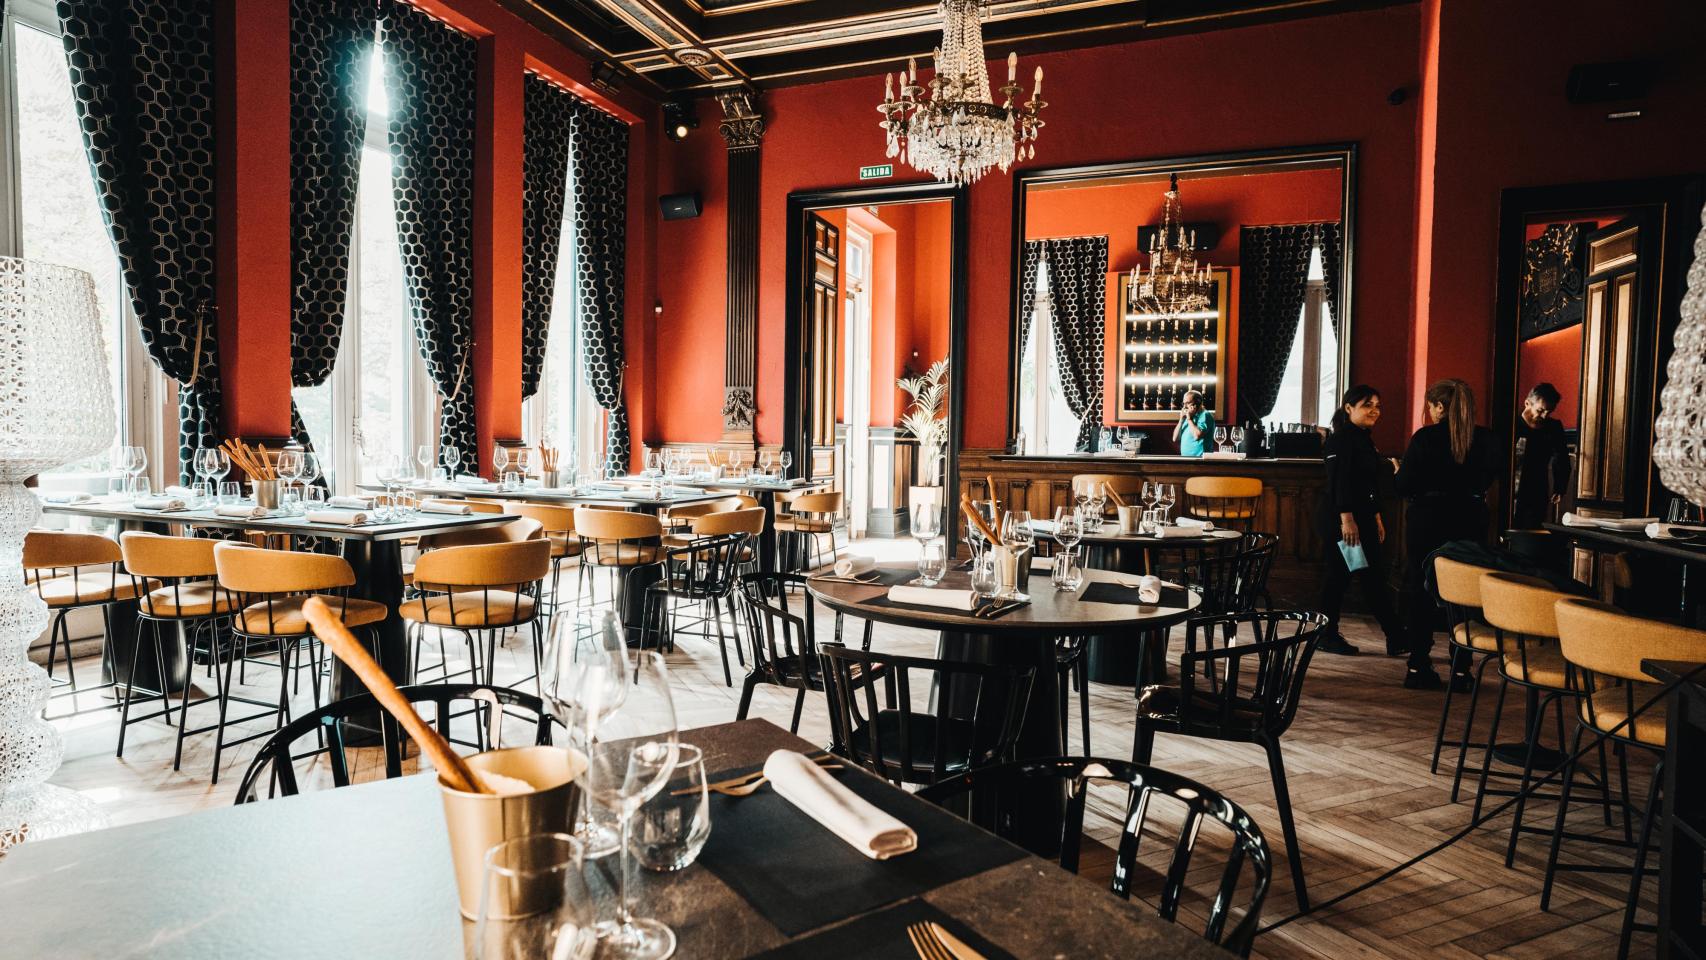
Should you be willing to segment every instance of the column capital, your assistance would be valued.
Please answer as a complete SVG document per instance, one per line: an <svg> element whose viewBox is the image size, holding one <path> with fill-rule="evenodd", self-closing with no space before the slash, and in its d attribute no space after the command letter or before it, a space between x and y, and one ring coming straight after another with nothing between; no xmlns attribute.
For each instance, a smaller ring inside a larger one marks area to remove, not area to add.
<svg viewBox="0 0 1706 960"><path fill-rule="evenodd" d="M727 88L716 93L716 98L723 113L723 118L719 125L719 132L724 139L730 151L755 149L760 146L765 129L763 116L758 108L757 91L749 85L743 84L736 87Z"/></svg>

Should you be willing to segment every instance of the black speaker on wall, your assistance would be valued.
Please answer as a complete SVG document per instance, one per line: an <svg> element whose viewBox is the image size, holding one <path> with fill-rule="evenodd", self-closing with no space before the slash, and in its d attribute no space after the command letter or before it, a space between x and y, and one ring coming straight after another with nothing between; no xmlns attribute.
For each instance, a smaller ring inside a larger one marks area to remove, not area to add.
<svg viewBox="0 0 1706 960"><path fill-rule="evenodd" d="M1655 78L1656 66L1652 61L1633 60L1604 63L1574 65L1570 70L1566 84L1566 97L1570 103L1581 104L1636 99L1646 96Z"/></svg>
<svg viewBox="0 0 1706 960"><path fill-rule="evenodd" d="M701 214L701 200L699 192L670 194L662 196L659 201L661 214L664 220L676 220L696 218Z"/></svg>

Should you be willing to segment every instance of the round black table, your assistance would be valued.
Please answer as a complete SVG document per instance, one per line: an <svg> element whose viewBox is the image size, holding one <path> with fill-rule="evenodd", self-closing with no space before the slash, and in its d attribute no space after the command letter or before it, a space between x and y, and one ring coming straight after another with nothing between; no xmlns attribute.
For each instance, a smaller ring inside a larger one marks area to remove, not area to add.
<svg viewBox="0 0 1706 960"><path fill-rule="evenodd" d="M938 654L942 659L1035 667L1035 680L1016 746L1018 759L1061 756L1065 748L1055 709L1058 699L1055 645L1061 637L1095 635L1133 647L1133 663L1139 658L1135 650L1145 634L1161 631L1188 618L1201 602L1198 593L1189 593L1187 606L1173 607L1084 601L1077 598L1093 583L1104 582L1136 586L1134 576L1089 568L1078 592L1056 591L1046 570L1035 569L1021 589L1032 598L1029 605L993 619L980 618L965 610L882 607L869 602L887 595L887 586L846 582L815 577L807 581L808 593L833 611L875 622L940 631ZM1048 850L1059 841L1058 817L1054 823L1040 822L1026 828L1024 846L1034 851ZM1045 785L1037 797L1028 797L1022 809L1054 809L1058 816L1064 813L1064 797L1058 785ZM941 585L951 589L969 589L969 573L952 570ZM910 563L879 564L878 570L916 570Z"/></svg>
<svg viewBox="0 0 1706 960"><path fill-rule="evenodd" d="M1115 522L1105 522L1095 530L1086 532L1077 548L1083 551L1085 567L1133 575L1152 573L1181 581L1184 568L1208 555L1233 548L1243 536L1239 531L1217 529L1198 536L1177 536L1161 537L1121 533ZM1093 681L1114 685L1135 686L1138 674L1138 646L1113 638L1091 635L1086 653L1088 674ZM1033 521L1033 529L1039 538L1053 540L1054 526L1053 521Z"/></svg>

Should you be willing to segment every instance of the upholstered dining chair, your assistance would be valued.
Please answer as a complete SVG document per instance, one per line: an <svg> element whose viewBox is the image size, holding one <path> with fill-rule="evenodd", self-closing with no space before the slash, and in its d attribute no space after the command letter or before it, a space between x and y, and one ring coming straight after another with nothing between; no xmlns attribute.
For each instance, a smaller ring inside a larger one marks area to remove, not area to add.
<svg viewBox="0 0 1706 960"><path fill-rule="evenodd" d="M25 537L23 556L25 579L48 606L51 616L46 670L52 683L61 687L52 697L72 696L72 710L51 715L55 718L120 707L119 700L83 709L76 695L114 687L119 679L80 687L73 666L68 615L81 608L100 607L103 620L103 644L115 665L118 640L113 634L111 604L134 600L140 594L160 587L159 581L133 578L122 571L122 553L118 544L108 537L86 533L42 530L31 530ZM64 678L54 676L61 648L64 656Z"/></svg>
<svg viewBox="0 0 1706 960"><path fill-rule="evenodd" d="M1641 808L1641 828L1632 838L1626 834L1622 841L1572 833L1565 830L1573 777L1566 770L1551 836L1540 904L1547 911L1558 872L1609 873L1604 863L1560 862L1562 840L1590 844L1634 847L1634 853L1619 939L1618 958L1628 958L1634 930L1653 931L1655 926L1635 923L1665 776L1664 757L1668 734L1668 703L1657 697L1661 689L1643 669L1644 659L1706 664L1706 632L1629 615L1612 606L1573 596L1555 602L1554 615L1570 688L1577 696L1576 729L1569 756L1577 754L1584 734L1607 737L1626 748L1640 749L1655 756L1646 803ZM1626 763L1621 769L1623 805L1629 809L1629 788Z"/></svg>
<svg viewBox="0 0 1706 960"><path fill-rule="evenodd" d="M509 505L509 512L521 517L537 521L540 525L544 536L551 544L552 573L546 613L554 615L559 604L562 567L566 562L581 557L582 545L576 532L574 507L552 504L518 502ZM578 566L577 591L577 602L581 599L587 585L586 568L584 564Z"/></svg>
<svg viewBox="0 0 1706 960"><path fill-rule="evenodd" d="M1263 489L1262 480L1250 477L1220 476L1197 476L1187 479L1184 490L1186 510L1191 516L1212 522L1217 526L1248 532L1252 530Z"/></svg>

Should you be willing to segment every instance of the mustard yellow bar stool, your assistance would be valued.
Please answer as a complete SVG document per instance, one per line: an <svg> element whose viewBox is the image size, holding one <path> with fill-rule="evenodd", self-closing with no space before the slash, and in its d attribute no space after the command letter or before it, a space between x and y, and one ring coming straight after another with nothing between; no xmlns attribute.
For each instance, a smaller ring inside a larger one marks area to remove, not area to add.
<svg viewBox="0 0 1706 960"><path fill-rule="evenodd" d="M509 511L517 516L537 521L541 526L542 534L551 544L551 583L546 610L547 615L555 615L558 604L562 566L566 561L579 558L583 549L575 527L575 508L559 505L521 502L509 504ZM580 565L577 586L577 602L580 598L587 583L584 565Z"/></svg>
<svg viewBox="0 0 1706 960"><path fill-rule="evenodd" d="M550 542L541 538L515 542L446 547L425 552L415 564L417 595L404 601L399 614L410 623L462 632L473 650L476 635L485 639L483 660L474 660L476 682L492 684L498 635L531 626L534 674L530 679L537 679L541 644L538 616L542 583L550 573Z"/></svg>
<svg viewBox="0 0 1706 960"><path fill-rule="evenodd" d="M1444 746L1456 747L1458 752L1453 775L1451 802L1457 803L1469 749L1485 749L1487 744L1470 741L1486 668L1498 659L1500 652L1497 631L1483 620L1480 582L1482 575L1497 571L1444 557L1435 557L1433 565L1437 593L1445 608L1449 629L1449 643L1458 651L1478 662L1461 736L1457 740L1446 741L1445 737L1455 686L1448 683L1430 765L1430 773L1437 772L1441 751Z"/></svg>
<svg viewBox="0 0 1706 960"><path fill-rule="evenodd" d="M1129 506L1139 504L1144 480L1142 476L1131 474L1086 473L1074 475L1071 479L1071 491L1075 502L1081 497L1090 497L1099 491L1104 494L1115 493ZM1109 496L1104 506L1104 515L1114 509L1117 505Z"/></svg>
<svg viewBox="0 0 1706 960"><path fill-rule="evenodd" d="M1258 505L1263 492L1263 482L1257 478L1228 476L1197 476L1187 479L1184 491L1187 509L1191 516L1210 521L1217 526L1248 532L1253 530Z"/></svg>
<svg viewBox="0 0 1706 960"><path fill-rule="evenodd" d="M26 534L23 551L23 565L26 583L33 585L51 612L47 671L50 681L61 688L52 697L72 696L73 710L53 715L51 719L120 707L118 700L87 709L80 708L76 695L119 686L119 665L112 625L111 604L135 600L139 595L160 586L159 581L134 579L122 570L122 554L118 544L107 537L86 533L34 530ZM68 615L74 610L98 606L102 612L105 656L115 679L80 688L74 669ZM55 677L59 648L64 647L65 677Z"/></svg>
<svg viewBox="0 0 1706 960"><path fill-rule="evenodd" d="M834 522L843 509L843 494L839 492L813 492L796 494L787 503L787 513L779 513L772 523L779 537L785 536L784 545L794 547L793 555L786 569L813 570L822 565L821 538L829 537L829 563L833 564L837 551L834 538ZM790 552L784 550L784 557Z"/></svg>
<svg viewBox="0 0 1706 960"><path fill-rule="evenodd" d="M533 518L517 517L507 522L494 526L450 531L421 537L417 546L423 553L451 547L513 543L545 539L543 525ZM409 622L406 629L414 635L411 676L415 682L423 682L422 674L430 670L439 670L438 680L447 682L451 677L464 675L477 676L480 657L473 635L465 634L469 668L451 672L442 633L439 633L439 661L430 667L424 667L421 654L427 631L422 623ZM406 580L409 585L409 599L419 595L445 592L416 582L414 564L405 565ZM500 511L476 511L495 515Z"/></svg>
<svg viewBox="0 0 1706 960"><path fill-rule="evenodd" d="M314 707L322 705L320 678L324 655L302 611L307 598L318 596L329 605L352 632L385 621L390 611L383 603L348 596L356 581L354 571L343 557L320 554L258 549L239 544L224 543L214 548L220 586L236 596L240 608L232 622L233 633L240 639L245 656L252 641L275 646L281 678L278 726L291 721L289 678L296 677L296 693L300 692L300 670L309 669ZM309 663L300 662L305 647Z"/></svg>
<svg viewBox="0 0 1706 960"><path fill-rule="evenodd" d="M167 678L161 644L163 629L173 629L186 669L197 653L206 655L216 687L215 694L191 700L192 690L187 684L179 696L177 731L173 770L180 770L185 736L214 729L216 725L186 730L188 709L207 703L217 703L223 716L227 706L225 671L218 669L222 657L232 652L221 644L219 625L236 607L235 599L218 585L214 550L222 541L193 537L175 537L135 531L122 534L120 544L125 569L138 583L138 629L132 643L131 664L139 657L144 624L150 628L161 689L147 692L139 701L160 701L160 711L132 719L131 710L137 701L138 684L127 683L122 701L117 756L121 757L128 725L162 716L171 724L172 704L165 688ZM276 710L276 705L239 697L239 701ZM157 581L161 586L141 590L148 581ZM256 714L247 720L268 714Z"/></svg>
<svg viewBox="0 0 1706 960"><path fill-rule="evenodd" d="M1556 874L1561 871L1602 873L1622 870L1591 863L1565 863L1558 860L1563 839L1631 847L1634 853L1620 934L1618 958L1628 957L1634 930L1653 931L1654 925L1635 923L1655 816L1659 808L1667 730L1667 702L1656 698L1662 688L1642 670L1643 659L1706 663L1706 632L1632 616L1608 605L1577 597L1558 600L1555 612L1562 654L1568 666L1570 686L1579 694L1576 731L1571 756L1578 752L1584 734L1605 736L1624 747L1642 749L1656 757L1638 836L1622 840L1565 832L1571 784L1566 776L1550 843L1540 905L1547 911ZM1630 794L1625 765L1621 787L1626 811Z"/></svg>
<svg viewBox="0 0 1706 960"><path fill-rule="evenodd" d="M1573 595L1556 590L1545 580L1506 572L1487 572L1479 580L1483 617L1496 631L1502 681L1488 737L1472 819L1478 819L1486 796L1517 796L1506 854L1506 867L1513 866L1517 841L1521 833L1550 834L1545 828L1526 825L1523 818L1529 799L1558 801L1563 793L1526 795L1531 785L1547 708L1555 708L1558 748L1565 746L1564 711L1566 702L1573 703L1578 695L1570 686L1564 659L1559 649L1555 607L1558 601ZM1505 694L1512 684L1524 689L1527 704L1526 747L1516 790L1487 789L1486 779L1497 748L1497 735ZM1595 782L1601 791L1606 826L1611 826L1610 797L1606 782L1605 753L1600 751L1601 773Z"/></svg>
<svg viewBox="0 0 1706 960"><path fill-rule="evenodd" d="M662 523L667 535L680 535L688 532L694 519L711 514L730 512L748 507L743 501L751 501L750 497L731 495L720 499L703 501L671 508L662 516ZM752 501L750 506L757 506L756 501Z"/></svg>

